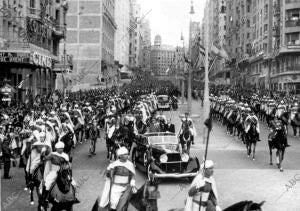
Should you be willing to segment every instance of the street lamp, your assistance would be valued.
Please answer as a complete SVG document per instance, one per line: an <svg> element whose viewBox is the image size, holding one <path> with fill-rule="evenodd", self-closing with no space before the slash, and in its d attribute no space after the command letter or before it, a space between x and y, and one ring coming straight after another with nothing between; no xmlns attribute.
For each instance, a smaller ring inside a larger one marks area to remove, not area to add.
<svg viewBox="0 0 300 211"><path fill-rule="evenodd" d="M181 87L181 99L182 97L181 101L183 105L184 103L184 97L185 89L184 82L185 81L184 78L185 67L184 69L185 65L185 61L183 61L183 67L182 65L183 69L182 75L181 82L182 80ZM185 49L184 44L184 38L182 32L181 35L181 39L183 48L182 49L183 53L182 51L182 57L184 54L184 50L185 52L184 47Z"/></svg>

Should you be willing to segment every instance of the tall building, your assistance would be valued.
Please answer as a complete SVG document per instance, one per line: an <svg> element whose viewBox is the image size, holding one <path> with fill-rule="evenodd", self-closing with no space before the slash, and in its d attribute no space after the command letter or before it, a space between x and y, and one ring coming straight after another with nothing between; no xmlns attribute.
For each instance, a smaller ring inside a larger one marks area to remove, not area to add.
<svg viewBox="0 0 300 211"><path fill-rule="evenodd" d="M146 71L150 71L150 61L151 43L151 31L150 24L148 20L144 20L146 21L142 21L142 26L141 26L143 42L142 43L142 56L141 67Z"/></svg>
<svg viewBox="0 0 300 211"><path fill-rule="evenodd" d="M129 36L130 20L130 0L123 0L121 1L115 1L115 21L116 19L117 28L115 38L115 60L119 62L123 66L121 70L122 71L126 71L128 70L129 60L129 46L130 40Z"/></svg>
<svg viewBox="0 0 300 211"><path fill-rule="evenodd" d="M141 21L141 10L140 5L135 1L137 0L131 0L130 9L130 32L129 34L130 38L129 49L129 64L130 68L135 68L141 66L141 60L142 46L142 42Z"/></svg>
<svg viewBox="0 0 300 211"><path fill-rule="evenodd" d="M300 2L296 0L267 0L263 1L237 0L228 0L226 13L227 17L226 28L226 46L230 53L231 59L230 65L233 81L231 85L245 87L255 87L262 90L279 90L292 91L300 93L300 67L299 63L300 47Z"/></svg>
<svg viewBox="0 0 300 211"><path fill-rule="evenodd" d="M203 21L201 36L203 38L202 42L203 46L206 39L205 38L205 31L206 17L209 25L208 33L209 35L210 45L215 44L213 45L220 47L218 48L223 48L226 43L226 23L228 15L226 14L227 6L226 0L210 0L205 10L205 15ZM230 69L226 68L224 59L217 59L210 73L210 77L212 81L216 84L230 84Z"/></svg>
<svg viewBox="0 0 300 211"><path fill-rule="evenodd" d="M102 50L101 71L104 76L101 81L105 81L105 83L106 87L115 86L117 85L118 79L118 74L119 68L115 61L114 57L115 34L117 27L117 25L115 21L115 0L106 0L102 2L102 44Z"/></svg>
<svg viewBox="0 0 300 211"><path fill-rule="evenodd" d="M300 94L300 1L296 0L274 0L270 6L272 8L273 20L272 26L273 32L273 57L271 69L270 74L270 85L272 89L277 90L293 91L295 93Z"/></svg>
<svg viewBox="0 0 300 211"><path fill-rule="evenodd" d="M153 73L158 76L166 76L170 70L172 65L175 63L175 53L176 49L174 47L166 45L162 45L162 40L160 35L156 35L155 37L154 46L151 47L150 60L150 65L152 73Z"/></svg>
<svg viewBox="0 0 300 211"><path fill-rule="evenodd" d="M89 88L96 84L111 85L114 79L112 75L114 68L114 37L117 26L115 22L114 15L115 5L114 0L105 0L107 1L95 0L88 1L80 0L69 1L69 10L67 16L67 49L73 56L74 69L73 72L73 83L72 85L78 88Z"/></svg>
<svg viewBox="0 0 300 211"><path fill-rule="evenodd" d="M33 98L37 95L46 95L53 91L55 87L55 82L56 74L54 70L54 65L60 62L59 53L59 47L60 41L65 37L65 18L68 7L67 1L63 0L59 1L50 1L30 0L26 1L20 0L11 1L7 0L0 0L0 6L1 10L0 15L0 64L1 68L0 81L3 82L5 78L10 81L10 85L14 87L17 93L12 96L15 100L24 101L29 98ZM22 86L19 82L23 81Z"/></svg>

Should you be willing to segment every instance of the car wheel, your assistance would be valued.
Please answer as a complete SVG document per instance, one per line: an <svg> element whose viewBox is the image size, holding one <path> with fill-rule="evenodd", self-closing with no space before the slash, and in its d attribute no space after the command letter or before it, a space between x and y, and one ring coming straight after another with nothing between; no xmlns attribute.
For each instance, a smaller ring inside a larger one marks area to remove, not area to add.
<svg viewBox="0 0 300 211"><path fill-rule="evenodd" d="M147 167L147 175L149 182L151 180L150 176L151 172L153 175L154 171L152 169L150 163ZM160 179L158 178L154 178L154 182L159 183L160 183Z"/></svg>

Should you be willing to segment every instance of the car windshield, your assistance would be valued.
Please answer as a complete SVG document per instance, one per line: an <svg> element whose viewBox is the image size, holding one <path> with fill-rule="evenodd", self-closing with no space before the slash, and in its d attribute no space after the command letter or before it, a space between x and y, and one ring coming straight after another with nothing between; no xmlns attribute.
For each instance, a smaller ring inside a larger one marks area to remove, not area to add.
<svg viewBox="0 0 300 211"><path fill-rule="evenodd" d="M148 137L149 143L153 145L168 144L176 144L178 143L177 138L176 136L154 136L152 137Z"/></svg>
<svg viewBox="0 0 300 211"><path fill-rule="evenodd" d="M168 101L168 96L159 96L158 99L158 101Z"/></svg>

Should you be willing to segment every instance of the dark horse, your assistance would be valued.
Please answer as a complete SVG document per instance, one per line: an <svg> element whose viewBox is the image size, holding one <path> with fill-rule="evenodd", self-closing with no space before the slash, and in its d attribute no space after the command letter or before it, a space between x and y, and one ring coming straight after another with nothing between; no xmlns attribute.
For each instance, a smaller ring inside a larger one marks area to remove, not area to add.
<svg viewBox="0 0 300 211"><path fill-rule="evenodd" d="M182 148L182 150L183 152L188 154L189 156L190 152L190 148L193 137L192 136L188 122L184 121L182 123L182 133L179 137L179 141Z"/></svg>
<svg viewBox="0 0 300 211"><path fill-rule="evenodd" d="M62 210L71 211L73 210L73 206L75 203L79 203L79 202L75 196L75 187L71 184L72 180L72 172L71 167L69 163L64 161L61 165L57 175L57 178L55 183L51 188L49 192L48 200L52 205L51 211L60 211ZM41 205L44 210L47 210L47 203L45 203L46 198L41 197L40 199Z"/></svg>
<svg viewBox="0 0 300 211"><path fill-rule="evenodd" d="M246 134L246 145L247 153L248 157L250 157L252 150L252 144L253 146L253 155L252 159L255 160L255 152L256 144L259 138L259 135L256 129L256 127L258 123L255 121L250 121L250 128L248 132Z"/></svg>
<svg viewBox="0 0 300 211"><path fill-rule="evenodd" d="M285 145L287 137L284 126L282 124L281 126L277 126L275 131L269 135L268 146L269 144L270 160L270 165L273 165L272 158L272 151L274 148L277 149L276 154L276 159L277 167L281 170L279 171L283 171L282 164L283 158L284 160L285 148L286 147Z"/></svg>
<svg viewBox="0 0 300 211"><path fill-rule="evenodd" d="M158 210L157 205L157 200L159 197L158 185L157 183L153 184L147 181L146 183L137 190L137 193L133 194L131 190L129 189L126 190L121 197L118 205L116 210L119 211L156 211ZM99 196L93 206L92 211L109 211L109 207L104 208L100 208L99 205L100 199ZM131 206L128 205L130 204Z"/></svg>
<svg viewBox="0 0 300 211"><path fill-rule="evenodd" d="M224 211L260 211L263 209L261 208L264 203L264 201L260 203L256 203L252 201L242 201L240 202L239 202L223 210Z"/></svg>
<svg viewBox="0 0 300 211"><path fill-rule="evenodd" d="M70 162L72 162L72 150L74 145L74 141L73 140L74 134L70 131L68 131L61 139L60 141L64 143L65 144L64 151L67 155L68 153L69 159L70 157Z"/></svg>
<svg viewBox="0 0 300 211"><path fill-rule="evenodd" d="M237 203L236 203L227 208L223 209L223 211L262 211L262 205L266 202L264 201L260 202L262 203L256 203L252 201L242 201ZM184 211L184 209L172 209L168 211ZM206 210L209 211L215 211L215 209L213 210Z"/></svg>

